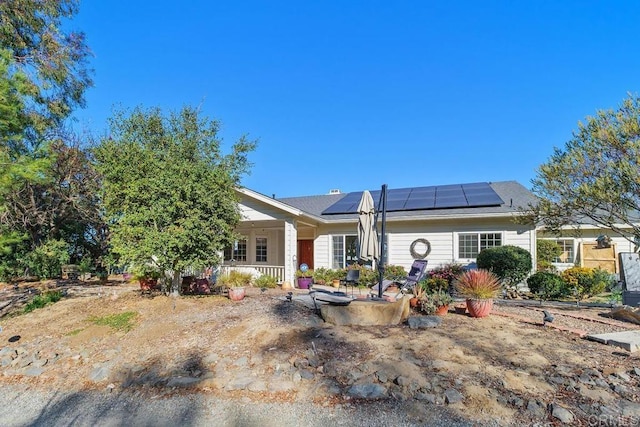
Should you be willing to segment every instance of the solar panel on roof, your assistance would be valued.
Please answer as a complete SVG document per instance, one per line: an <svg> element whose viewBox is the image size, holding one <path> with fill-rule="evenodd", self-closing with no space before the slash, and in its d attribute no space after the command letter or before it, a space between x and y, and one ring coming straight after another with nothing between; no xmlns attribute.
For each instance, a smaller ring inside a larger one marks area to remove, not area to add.
<svg viewBox="0 0 640 427"><path fill-rule="evenodd" d="M498 206L504 203L488 182L464 184L420 187L397 189L392 189L387 192L387 211L404 211L438 209L448 209L472 207ZM343 214L356 213L357 207L362 196L362 192L351 192L325 210L321 214ZM376 210L379 206L380 190L375 190L371 192Z"/></svg>

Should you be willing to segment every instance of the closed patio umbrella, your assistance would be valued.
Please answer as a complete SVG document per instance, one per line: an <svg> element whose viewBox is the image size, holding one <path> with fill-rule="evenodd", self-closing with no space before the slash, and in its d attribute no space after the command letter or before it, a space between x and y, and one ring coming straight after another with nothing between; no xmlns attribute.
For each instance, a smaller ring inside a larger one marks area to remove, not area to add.
<svg viewBox="0 0 640 427"><path fill-rule="evenodd" d="M373 199L369 191L365 190L362 195L358 208L358 260L363 263L374 262L379 259L379 247L377 231L375 227L375 209Z"/></svg>

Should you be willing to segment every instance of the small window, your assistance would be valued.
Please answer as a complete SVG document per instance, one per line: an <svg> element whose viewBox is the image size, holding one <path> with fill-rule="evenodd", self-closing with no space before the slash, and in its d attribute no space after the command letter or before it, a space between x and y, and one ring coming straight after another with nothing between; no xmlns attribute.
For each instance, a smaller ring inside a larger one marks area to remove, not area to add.
<svg viewBox="0 0 640 427"><path fill-rule="evenodd" d="M247 243L246 239L236 241L233 245L224 248L224 260L229 261L233 260L237 262L247 262Z"/></svg>
<svg viewBox="0 0 640 427"><path fill-rule="evenodd" d="M560 247L562 251L560 255L553 260L554 263L567 263L574 264L574 243L572 239L560 239L555 241Z"/></svg>
<svg viewBox="0 0 640 427"><path fill-rule="evenodd" d="M256 240L256 262L267 262L267 238L265 237L257 237Z"/></svg>
<svg viewBox="0 0 640 427"><path fill-rule="evenodd" d="M475 259L480 251L487 248L497 247L502 245L502 233L458 233L458 258L463 259Z"/></svg>

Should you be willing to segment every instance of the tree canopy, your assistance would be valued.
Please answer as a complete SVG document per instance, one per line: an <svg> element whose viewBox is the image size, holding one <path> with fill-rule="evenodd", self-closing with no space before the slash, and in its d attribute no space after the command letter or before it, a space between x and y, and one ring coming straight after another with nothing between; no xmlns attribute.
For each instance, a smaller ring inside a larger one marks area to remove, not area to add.
<svg viewBox="0 0 640 427"><path fill-rule="evenodd" d="M533 182L533 192L540 197L540 202L534 209L535 216L552 232L559 233L562 227L582 223L590 223L620 233L632 242L640 241L640 97L629 95L617 110L601 110L578 124L578 128L563 149L556 148L548 162L540 166Z"/></svg>
<svg viewBox="0 0 640 427"><path fill-rule="evenodd" d="M123 111L117 112L110 122L110 136L102 140L94 151L98 169L104 178L101 195L110 229L110 246L124 265L145 266L152 264L162 272L173 271L173 291L177 290L180 271L187 267L199 268L219 263L217 252L234 240L233 229L240 219L235 188L239 185L241 177L249 171L248 153L254 149L255 143L242 138L233 144L229 154L223 154L218 134L219 122L201 116L197 110L187 107L179 111L165 115L158 109L145 110L138 108L129 113Z"/></svg>

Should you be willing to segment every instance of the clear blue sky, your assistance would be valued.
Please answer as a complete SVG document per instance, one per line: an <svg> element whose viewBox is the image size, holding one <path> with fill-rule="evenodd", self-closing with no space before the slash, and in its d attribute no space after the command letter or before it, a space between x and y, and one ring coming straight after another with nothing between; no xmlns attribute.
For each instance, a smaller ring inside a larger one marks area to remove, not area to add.
<svg viewBox="0 0 640 427"><path fill-rule="evenodd" d="M114 105L154 107L175 111L186 105L200 105L205 115L220 120L226 148L243 133L260 141L257 150L249 157L255 166L242 183L250 189L278 197L323 194L336 187L344 192L379 188L384 182L392 188L485 181L516 180L529 187L537 167L548 159L555 146L564 146L579 122L599 109L616 108L627 95L640 93L640 1L513 1L207 1L83 1L71 27L85 32L92 50L95 86L87 92L87 108L76 113L79 126L104 135Z"/></svg>

